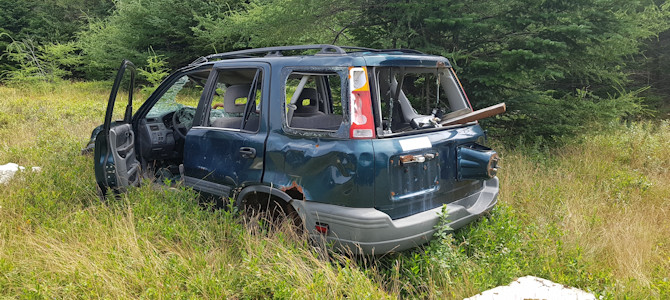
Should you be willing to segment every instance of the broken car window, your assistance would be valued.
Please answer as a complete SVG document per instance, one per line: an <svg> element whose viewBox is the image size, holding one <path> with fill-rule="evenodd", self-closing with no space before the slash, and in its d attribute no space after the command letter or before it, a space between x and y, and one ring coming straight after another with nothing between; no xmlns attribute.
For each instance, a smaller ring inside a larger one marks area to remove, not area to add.
<svg viewBox="0 0 670 300"><path fill-rule="evenodd" d="M440 121L471 111L452 72L447 68L378 67L374 73L376 77L378 98L379 100L378 111L381 117L383 133L388 134L409 131L418 129L439 127Z"/></svg>
<svg viewBox="0 0 670 300"><path fill-rule="evenodd" d="M286 103L285 110L288 127L304 129L328 131L335 131L339 129L342 123L343 115L341 92L341 86L342 82L341 75L336 72L331 71L325 72L306 72L294 71L287 77L285 89L286 91L285 99Z"/></svg>
<svg viewBox="0 0 670 300"><path fill-rule="evenodd" d="M147 116L149 118L161 116L179 109L186 106L196 108L204 88L204 82L201 78L193 76L190 74L181 77L175 81L161 97L156 104L152 107Z"/></svg>
<svg viewBox="0 0 670 300"><path fill-rule="evenodd" d="M251 131L257 131L260 119L260 105L262 81L262 74L261 69L251 68L245 68L243 69L228 69L220 70L217 77L216 88L211 104L211 109L209 113L209 123L211 127L224 128Z"/></svg>

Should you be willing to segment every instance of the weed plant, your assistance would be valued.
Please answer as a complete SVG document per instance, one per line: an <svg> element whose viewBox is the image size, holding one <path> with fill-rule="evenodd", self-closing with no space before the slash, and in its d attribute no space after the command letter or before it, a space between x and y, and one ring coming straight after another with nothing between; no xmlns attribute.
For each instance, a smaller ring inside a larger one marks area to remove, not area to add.
<svg viewBox="0 0 670 300"><path fill-rule="evenodd" d="M607 298L670 298L670 170L670 122L610 125L581 136L556 149L528 148L502 151L501 188L498 207L478 221L452 233L444 221L438 225L434 239L425 246L400 253L369 257L343 255L312 245L303 234L284 224L268 229L261 219L244 219L233 209L213 209L200 201L196 193L186 189L163 188L147 183L116 199L100 202L96 195L91 157L79 155L93 128L102 122L110 83L80 82L17 87L0 86L0 164L14 162L27 167L41 166L42 172L21 171L8 183L0 186L0 297L47 298L290 298L302 299L363 298L418 298L461 299L529 274L586 290Z"/></svg>

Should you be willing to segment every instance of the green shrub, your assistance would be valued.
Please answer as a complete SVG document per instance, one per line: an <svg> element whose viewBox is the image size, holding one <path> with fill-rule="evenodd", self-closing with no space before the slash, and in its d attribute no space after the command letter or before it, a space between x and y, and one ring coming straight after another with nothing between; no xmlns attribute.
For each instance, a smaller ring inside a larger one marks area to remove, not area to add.
<svg viewBox="0 0 670 300"><path fill-rule="evenodd" d="M157 55L150 47L150 54L147 59L146 63L147 63L146 67L138 69L139 75L144 77L148 81L150 85L144 88L143 92L150 94L152 92L156 89L165 77L169 75L169 71L167 67L167 62L164 55Z"/></svg>
<svg viewBox="0 0 670 300"><path fill-rule="evenodd" d="M74 42L64 43L54 43L40 44L30 39L18 41L14 41L7 46L4 55L9 60L16 64L16 68L12 70L7 70L2 74L4 81L15 83L33 83L39 81L46 81L50 82L57 81L72 75L72 69L81 63L81 58L77 53L78 49Z"/></svg>
<svg viewBox="0 0 670 300"><path fill-rule="evenodd" d="M605 98L600 97L590 92L578 89L572 94L568 94L558 99L548 94L536 94L522 98L517 98L507 101L508 109L506 113L492 118L482 120L481 122L491 135L503 142L509 148L521 145L544 145L555 146L562 143L566 139L585 132L606 127L613 123L633 119L648 112L642 104L642 98L637 96L646 89L631 91L618 91L618 95L611 95Z"/></svg>

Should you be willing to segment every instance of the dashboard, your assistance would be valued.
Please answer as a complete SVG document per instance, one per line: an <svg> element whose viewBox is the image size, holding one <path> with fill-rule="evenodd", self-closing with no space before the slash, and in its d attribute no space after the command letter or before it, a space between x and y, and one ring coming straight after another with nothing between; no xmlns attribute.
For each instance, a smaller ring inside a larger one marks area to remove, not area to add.
<svg viewBox="0 0 670 300"><path fill-rule="evenodd" d="M141 155L146 161L172 159L179 158L181 152L177 147L177 137L174 132L174 125L172 120L174 112L170 112L158 117L148 117L140 122L139 131L140 138L138 140L140 144L139 149Z"/></svg>
<svg viewBox="0 0 670 300"><path fill-rule="evenodd" d="M152 144L163 144L174 141L174 138L171 140L168 138L173 137L172 114L174 113L169 113L161 118L147 118L145 123L146 129L152 134L150 135Z"/></svg>

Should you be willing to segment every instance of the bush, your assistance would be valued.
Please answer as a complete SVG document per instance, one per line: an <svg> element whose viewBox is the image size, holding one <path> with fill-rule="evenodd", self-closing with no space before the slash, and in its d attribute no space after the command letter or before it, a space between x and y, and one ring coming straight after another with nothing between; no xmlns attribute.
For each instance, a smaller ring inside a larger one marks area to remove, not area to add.
<svg viewBox="0 0 670 300"><path fill-rule="evenodd" d="M2 74L5 81L13 83L25 83L39 81L46 81L50 82L57 81L72 75L72 69L80 65L82 60L78 53L78 49L74 42L64 43L52 43L40 44L30 39L26 39L19 41L14 41L7 46L4 56L17 65L16 69L6 71Z"/></svg>
<svg viewBox="0 0 670 300"><path fill-rule="evenodd" d="M644 89L633 91L618 91L618 95L602 98L588 91L578 89L572 94L568 94L560 98L554 98L548 93L541 94L537 93L522 98L510 99L507 112L494 118L485 119L481 121L484 127L489 131L490 135L499 139L510 148L521 145L532 145L555 146L562 143L565 139L588 130L596 130L614 122L636 118L647 111L642 104L642 98L638 96Z"/></svg>
<svg viewBox="0 0 670 300"><path fill-rule="evenodd" d="M145 87L143 91L149 93L149 94L155 90L166 76L169 75L169 71L166 66L167 66L167 62L165 60L165 56L161 55L157 55L151 48L150 53L147 59L147 66L144 68L139 68L138 71L139 75L142 76L149 82L150 86Z"/></svg>

